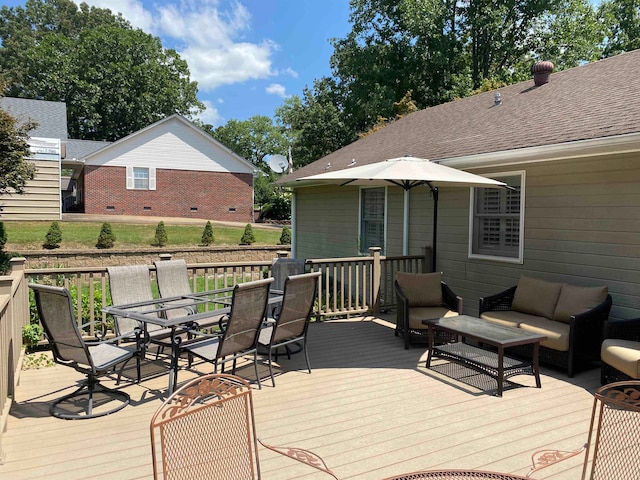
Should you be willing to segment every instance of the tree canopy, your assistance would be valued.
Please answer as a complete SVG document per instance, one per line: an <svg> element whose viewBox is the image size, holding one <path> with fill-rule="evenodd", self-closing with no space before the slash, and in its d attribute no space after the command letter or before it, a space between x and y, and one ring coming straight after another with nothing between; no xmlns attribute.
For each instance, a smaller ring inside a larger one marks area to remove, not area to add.
<svg viewBox="0 0 640 480"><path fill-rule="evenodd" d="M24 7L3 7L0 11L0 65L8 85L5 94L12 96L66 102L67 107L69 135L74 139L116 140L176 112L187 116L205 108L197 99L197 83L190 80L188 65L174 50L163 48L159 39L132 27L121 15L114 15L110 10L90 7L85 2L78 6L70 0L27 0Z"/></svg>
<svg viewBox="0 0 640 480"><path fill-rule="evenodd" d="M16 119L0 108L0 195L15 193L20 194L24 193L24 188L27 182L35 177L36 170L34 164L25 159L29 154L29 147L27 141L29 131L35 126L31 123L17 124Z"/></svg>

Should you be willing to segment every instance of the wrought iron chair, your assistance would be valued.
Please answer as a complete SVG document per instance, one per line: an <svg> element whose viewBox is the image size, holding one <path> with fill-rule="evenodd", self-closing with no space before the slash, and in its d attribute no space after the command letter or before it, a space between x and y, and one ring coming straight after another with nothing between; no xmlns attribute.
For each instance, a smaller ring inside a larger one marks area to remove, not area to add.
<svg viewBox="0 0 640 480"><path fill-rule="evenodd" d="M268 348L268 363L271 380L275 388L275 383L272 366L272 358L275 352L277 361L277 349L285 346L288 356L291 352L288 346L294 343L298 344L304 353L308 371L311 373L311 369L308 354L306 347L308 326L313 310L318 281L321 272L306 274L290 276L285 280L282 305L275 321L271 322L260 332L259 345Z"/></svg>
<svg viewBox="0 0 640 480"><path fill-rule="evenodd" d="M103 387L98 378L113 370L115 366L122 364L121 372L127 362L136 355L138 382L140 378L140 359L135 348L118 346L111 341L88 342L84 341L74 315L71 295L66 288L34 284L28 284L34 293L38 314L51 348L55 362L72 368L86 375L86 379L77 390L54 401L50 406L50 413L56 417L66 419L80 419L95 418L116 412L128 405L130 398L127 393ZM104 409L113 401L117 402L115 407Z"/></svg>
<svg viewBox="0 0 640 480"><path fill-rule="evenodd" d="M282 292L287 278L292 275L297 275L305 273L305 259L277 258L272 260L272 277L274 278L274 282L272 286L272 290L278 292Z"/></svg>
<svg viewBox="0 0 640 480"><path fill-rule="evenodd" d="M624 480L640 478L640 442L638 435L640 428L640 381L627 381L608 384L598 389L595 394L588 439L584 448L570 452L551 450L536 451L532 456L532 468L527 476L567 458L577 455L586 450L581 480Z"/></svg>
<svg viewBox="0 0 640 480"><path fill-rule="evenodd" d="M222 334L205 334L199 331L190 331L194 339L181 345L181 351L210 362L214 364L214 373L217 373L217 367L220 362L224 374L224 362L233 361L233 373L235 373L237 359L247 355L252 355L257 383L261 387L257 364L257 347L259 335L264 321L269 298L269 289L274 278L237 284L233 290L229 317ZM174 384L178 384L175 378Z"/></svg>
<svg viewBox="0 0 640 480"><path fill-rule="evenodd" d="M258 451L258 442L269 449L317 469L337 478L320 457L304 449L274 447L260 442L256 434L251 388L247 381L235 376L220 374L210 374L192 380L174 392L158 409L153 416L150 425L154 479L199 479L210 480L261 479Z"/></svg>

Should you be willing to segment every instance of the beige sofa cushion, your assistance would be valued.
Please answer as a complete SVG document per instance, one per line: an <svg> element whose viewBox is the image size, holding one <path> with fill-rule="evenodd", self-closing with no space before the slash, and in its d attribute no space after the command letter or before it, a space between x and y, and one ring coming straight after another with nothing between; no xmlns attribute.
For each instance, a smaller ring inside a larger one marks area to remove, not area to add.
<svg viewBox="0 0 640 480"><path fill-rule="evenodd" d="M519 328L528 332L540 334L547 336L547 339L540 342L540 345L558 351L569 351L569 345L570 325L541 317L530 318L526 321L521 322Z"/></svg>
<svg viewBox="0 0 640 480"><path fill-rule="evenodd" d="M402 291L407 298L410 307L438 307L442 305L442 288L441 286L442 272L419 274L400 272L396 272L396 278Z"/></svg>
<svg viewBox="0 0 640 480"><path fill-rule="evenodd" d="M517 286L511 308L514 310L533 315L545 317L551 319L553 315L561 292L562 284L528 277L523 275L520 279Z"/></svg>
<svg viewBox="0 0 640 480"><path fill-rule="evenodd" d="M572 315L583 313L597 306L606 300L608 289L606 286L592 287L583 287L563 284L561 291L553 316L553 320L569 323Z"/></svg>
<svg viewBox="0 0 640 480"><path fill-rule="evenodd" d="M535 320L544 317L535 316L511 310L509 311L488 311L481 314L481 318L490 322L502 325L516 328L520 326L521 323L526 321L535 322Z"/></svg>
<svg viewBox="0 0 640 480"><path fill-rule="evenodd" d="M605 363L624 373L634 379L640 379L640 342L618 339L605 339L602 344L601 349L601 360Z"/></svg>
<svg viewBox="0 0 640 480"><path fill-rule="evenodd" d="M418 330L427 329L426 325L422 324L422 320L433 319L438 319L444 317L457 316L458 312L449 310L445 307L413 307L409 309L409 328L413 330Z"/></svg>

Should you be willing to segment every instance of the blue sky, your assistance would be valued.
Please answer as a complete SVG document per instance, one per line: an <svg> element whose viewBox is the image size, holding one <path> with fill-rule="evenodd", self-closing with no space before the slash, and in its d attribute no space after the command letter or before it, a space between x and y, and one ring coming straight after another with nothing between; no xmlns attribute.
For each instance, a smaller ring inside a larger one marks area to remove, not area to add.
<svg viewBox="0 0 640 480"><path fill-rule="evenodd" d="M84 0L88 4L121 12L134 26L161 38L164 47L173 48L188 62L192 79L198 81L199 99L207 105L207 111L199 117L204 121L218 127L231 119L244 120L255 115L272 116L288 95L301 95L304 86L312 86L313 80L330 74L329 59L333 51L328 39L335 37L342 38L350 31L349 17L349 0ZM24 1L6 1L2 4L8 6L24 5ZM79 4L82 0L72 0Z"/></svg>

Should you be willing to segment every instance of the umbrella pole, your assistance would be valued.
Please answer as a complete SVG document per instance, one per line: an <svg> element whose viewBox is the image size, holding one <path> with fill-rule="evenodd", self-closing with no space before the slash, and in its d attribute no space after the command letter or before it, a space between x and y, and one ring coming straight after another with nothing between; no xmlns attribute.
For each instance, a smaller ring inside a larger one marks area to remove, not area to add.
<svg viewBox="0 0 640 480"><path fill-rule="evenodd" d="M408 256L408 248L409 238L408 234L409 228L409 189L404 189L404 201L403 224L403 256Z"/></svg>
<svg viewBox="0 0 640 480"><path fill-rule="evenodd" d="M436 270L436 252L437 230L438 204L438 187L434 187L430 185L434 200L433 225L432 255L432 271L435 272Z"/></svg>

